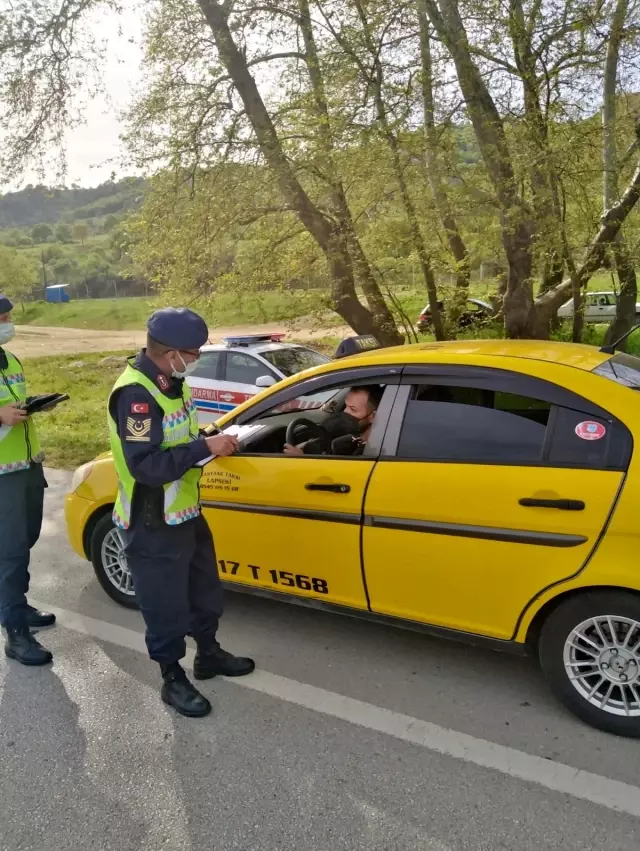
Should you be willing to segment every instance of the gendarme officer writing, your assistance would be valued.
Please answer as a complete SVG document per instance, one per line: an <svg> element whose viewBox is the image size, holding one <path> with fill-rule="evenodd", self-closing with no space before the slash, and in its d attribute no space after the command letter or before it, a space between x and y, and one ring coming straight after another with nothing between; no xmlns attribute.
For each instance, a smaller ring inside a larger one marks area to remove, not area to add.
<svg viewBox="0 0 640 851"><path fill-rule="evenodd" d="M199 357L199 349L208 339L208 327L202 318L189 309L166 308L155 312L147 323L147 345L128 366L115 384L108 403L110 439L118 480L118 493L113 519L122 532L137 599L146 625L146 641L150 657L160 664L163 680L161 698L183 715L194 717L208 715L212 705L188 680L179 662L185 656L185 636L192 635L197 644L194 672L196 679L207 679L216 675L237 676L248 674L256 667L251 659L236 657L222 649L215 638L223 608L223 596L211 532L200 510L199 497L200 463L212 455L229 456L238 448L236 438L222 434L204 438L199 432L195 407L184 379Z"/></svg>
<svg viewBox="0 0 640 851"><path fill-rule="evenodd" d="M42 523L44 494L46 483L42 466L44 458L33 421L24 409L27 398L26 381L21 363L16 357L1 347L15 337L15 330L11 319L12 303L7 297L0 295L0 619L7 632L5 655L26 665L43 665L52 661L52 655L37 642L31 633L30 628L49 626L55 622L54 615L37 611L27 603L26 595L29 587L30 551L39 538Z"/></svg>

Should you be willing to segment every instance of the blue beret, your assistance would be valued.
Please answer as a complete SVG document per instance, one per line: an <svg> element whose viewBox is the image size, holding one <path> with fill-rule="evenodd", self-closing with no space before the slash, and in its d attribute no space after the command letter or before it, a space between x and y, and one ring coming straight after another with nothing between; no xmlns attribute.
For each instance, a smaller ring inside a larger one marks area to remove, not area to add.
<svg viewBox="0 0 640 851"><path fill-rule="evenodd" d="M198 349L207 342L209 334L207 325L203 318L188 308L174 308L170 307L155 311L147 322L147 329L150 336L158 342L172 349L185 351Z"/></svg>
<svg viewBox="0 0 640 851"><path fill-rule="evenodd" d="M13 305L9 298L0 293L0 313L8 313L13 309Z"/></svg>

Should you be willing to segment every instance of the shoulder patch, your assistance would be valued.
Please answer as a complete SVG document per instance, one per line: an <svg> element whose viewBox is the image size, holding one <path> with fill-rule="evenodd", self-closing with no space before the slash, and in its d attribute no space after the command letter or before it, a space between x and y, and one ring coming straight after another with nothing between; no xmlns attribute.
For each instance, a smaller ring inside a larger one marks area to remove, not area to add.
<svg viewBox="0 0 640 851"><path fill-rule="evenodd" d="M160 373L156 378L156 382L158 386L162 391L166 391L170 385L168 379L164 375Z"/></svg>
<svg viewBox="0 0 640 851"><path fill-rule="evenodd" d="M140 402L132 402L130 408L130 413L139 415L143 414L149 414L149 407L148 403Z"/></svg>
<svg viewBox="0 0 640 851"><path fill-rule="evenodd" d="M149 433L151 429L152 422L151 418L143 419L137 419L133 417L128 417L126 431L125 440L129 442L150 442L150 438Z"/></svg>

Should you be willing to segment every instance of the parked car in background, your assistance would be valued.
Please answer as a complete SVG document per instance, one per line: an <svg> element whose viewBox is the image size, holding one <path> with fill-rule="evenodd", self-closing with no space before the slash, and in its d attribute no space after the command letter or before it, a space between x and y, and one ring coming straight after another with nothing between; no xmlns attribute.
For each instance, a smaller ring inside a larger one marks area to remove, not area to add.
<svg viewBox="0 0 640 851"><path fill-rule="evenodd" d="M598 292L588 293L585 300L584 321L588 323L610 323L614 318L616 313L617 295L613 290L606 292ZM560 307L557 314L560 319L569 319L573 318L574 312L573 299L571 299ZM640 322L640 303L636 303L636 317Z"/></svg>
<svg viewBox="0 0 640 851"><path fill-rule="evenodd" d="M492 305L482 300L469 297L466 301L465 309L461 314L458 320L458 326L462 328L481 323L486 321L495 315L495 311ZM427 304L418 318L417 327L419 331L424 332L432 329L431 307ZM438 306L444 319L445 309L444 302L439 301Z"/></svg>
<svg viewBox="0 0 640 851"><path fill-rule="evenodd" d="M284 334L265 334L227 337L222 343L203 346L197 367L187 378L198 413L199 420L202 425L212 423L221 416L268 387L299 372L329 362L330 358L315 350L298 344L284 343Z"/></svg>

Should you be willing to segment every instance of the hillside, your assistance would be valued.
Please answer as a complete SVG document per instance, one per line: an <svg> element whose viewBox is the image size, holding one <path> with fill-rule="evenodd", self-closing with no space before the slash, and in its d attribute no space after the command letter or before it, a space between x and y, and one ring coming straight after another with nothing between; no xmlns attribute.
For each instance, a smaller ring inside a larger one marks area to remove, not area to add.
<svg viewBox="0 0 640 851"><path fill-rule="evenodd" d="M54 284L65 284L72 298L103 298L108 296L147 295L151 291L147 283L131 277L124 249L125 240L121 226L125 217L142 203L146 184L139 178L128 178L117 182L109 181L93 188L28 186L21 190L0 196L0 281L4 290L28 300L43 299L45 287Z"/></svg>
<svg viewBox="0 0 640 851"><path fill-rule="evenodd" d="M74 222L98 219L113 215L119 218L140 203L146 182L137 178L127 178L116 182L109 181L93 188L50 188L43 185L30 185L19 191L0 196L0 230L31 228L40 223L55 225L61 223L70 224Z"/></svg>

